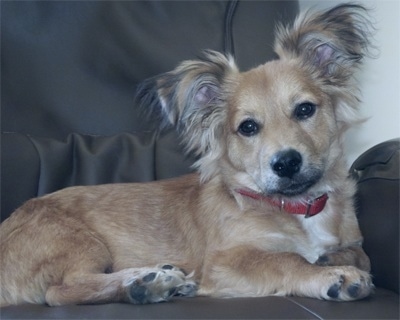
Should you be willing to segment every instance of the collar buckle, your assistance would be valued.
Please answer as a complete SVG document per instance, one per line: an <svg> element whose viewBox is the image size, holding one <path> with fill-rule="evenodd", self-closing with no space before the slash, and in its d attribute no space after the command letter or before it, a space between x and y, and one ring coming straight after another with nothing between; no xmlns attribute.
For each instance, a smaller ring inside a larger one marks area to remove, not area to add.
<svg viewBox="0 0 400 320"><path fill-rule="evenodd" d="M306 212L304 218L308 218L312 216L311 213L311 211L310 210L315 201L316 200L311 200L307 201L307 207Z"/></svg>
<svg viewBox="0 0 400 320"><path fill-rule="evenodd" d="M284 198L281 198L280 205L280 209L281 213L283 210L284 212L285 200Z"/></svg>

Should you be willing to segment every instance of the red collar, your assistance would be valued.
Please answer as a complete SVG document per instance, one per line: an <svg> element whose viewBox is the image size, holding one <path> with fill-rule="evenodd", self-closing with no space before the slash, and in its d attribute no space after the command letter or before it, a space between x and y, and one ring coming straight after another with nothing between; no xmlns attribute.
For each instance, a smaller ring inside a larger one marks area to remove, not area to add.
<svg viewBox="0 0 400 320"><path fill-rule="evenodd" d="M308 200L307 202L286 202L283 198L280 200L268 197L261 194L246 190L242 189L239 189L235 191L244 196L246 196L256 200L262 200L267 202L272 205L280 208L280 209L292 214L303 214L307 218L315 215L321 212L324 208L329 197L326 193L315 199Z"/></svg>

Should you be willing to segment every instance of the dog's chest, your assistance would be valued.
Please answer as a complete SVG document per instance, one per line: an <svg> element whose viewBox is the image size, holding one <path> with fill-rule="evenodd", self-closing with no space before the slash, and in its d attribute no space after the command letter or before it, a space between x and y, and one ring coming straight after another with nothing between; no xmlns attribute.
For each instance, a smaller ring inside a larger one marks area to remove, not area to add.
<svg viewBox="0 0 400 320"><path fill-rule="evenodd" d="M320 217L314 217L306 219L303 217L298 217L299 222L306 235L306 245L302 247L300 246L298 247L299 253L307 259L310 263L314 263L319 257L327 251L331 250L339 245L340 241L338 235L334 233L330 227L326 224L319 222Z"/></svg>

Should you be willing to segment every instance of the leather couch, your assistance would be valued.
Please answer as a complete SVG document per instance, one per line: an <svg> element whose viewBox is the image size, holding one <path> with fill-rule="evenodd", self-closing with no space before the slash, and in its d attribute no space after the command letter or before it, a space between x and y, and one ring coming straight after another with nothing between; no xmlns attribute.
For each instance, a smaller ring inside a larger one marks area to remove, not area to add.
<svg viewBox="0 0 400 320"><path fill-rule="evenodd" d="M193 158L184 156L174 131L155 132L156 120L145 118L139 111L134 101L136 86L144 79L172 69L180 61L196 57L204 48L233 53L241 69L246 70L275 57L272 51L273 32L277 21L291 21L298 11L298 1L198 1L194 2L164 1L36 1L28 2L10 1L1 3L2 20L1 75L2 86L1 95L1 221L26 200L69 186L119 182L146 181L171 177L189 172ZM36 305L11 306L0 309L1 319L144 319L167 318L182 319L197 318L254 319L269 318L346 319L399 319L399 140L393 140L380 145L364 154L354 164L350 172L359 182L359 192L357 196L360 224L365 237L365 249L371 258L376 290L374 295L361 301L341 303L294 297L245 298L241 299L177 298L169 303L139 306L116 304L51 307Z"/></svg>

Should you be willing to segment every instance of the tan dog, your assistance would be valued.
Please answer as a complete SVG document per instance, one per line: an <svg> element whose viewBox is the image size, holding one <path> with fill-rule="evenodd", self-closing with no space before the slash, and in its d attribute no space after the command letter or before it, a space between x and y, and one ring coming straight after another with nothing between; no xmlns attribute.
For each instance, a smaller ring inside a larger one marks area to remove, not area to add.
<svg viewBox="0 0 400 320"><path fill-rule="evenodd" d="M175 295L208 295L218 297L240 297L276 295L297 295L332 300L352 300L366 297L372 290L369 260L361 248L362 239L352 202L356 184L348 178L342 151L343 131L356 120L357 92L351 80L353 73L365 54L369 43L364 8L356 5L342 5L325 12L300 16L291 28L279 28L275 48L280 58L243 73L239 72L232 58L209 51L203 60L184 62L174 70L144 85L140 94L145 104L161 108L166 120L179 128L189 151L198 155L197 173L170 180L141 184L120 184L70 188L27 202L1 225L1 304L42 303L53 305L122 301L134 303L149 303L168 300Z"/></svg>

